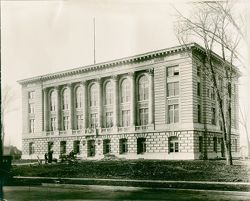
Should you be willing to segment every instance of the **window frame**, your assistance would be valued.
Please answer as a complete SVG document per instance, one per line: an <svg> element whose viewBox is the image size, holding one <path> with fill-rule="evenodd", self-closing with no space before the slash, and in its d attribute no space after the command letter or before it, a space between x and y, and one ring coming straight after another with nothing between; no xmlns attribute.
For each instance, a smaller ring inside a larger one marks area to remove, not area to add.
<svg viewBox="0 0 250 201"><path fill-rule="evenodd" d="M167 77L172 77L179 76L180 72L179 66L177 65L173 66L171 66L167 67Z"/></svg>
<svg viewBox="0 0 250 201"><path fill-rule="evenodd" d="M140 76L138 80L138 101L147 101L149 98L149 81L147 76L143 74L143 75Z"/></svg>
<svg viewBox="0 0 250 201"><path fill-rule="evenodd" d="M168 139L169 149L169 153L176 153L180 152L179 145L179 141L178 137L174 136L170 136Z"/></svg>
<svg viewBox="0 0 250 201"><path fill-rule="evenodd" d="M142 154L146 153L147 150L146 145L147 147L146 142L146 138L142 137L141 138L137 138L137 154Z"/></svg>
<svg viewBox="0 0 250 201"><path fill-rule="evenodd" d="M35 154L35 143L33 142L29 142L29 155Z"/></svg>
<svg viewBox="0 0 250 201"><path fill-rule="evenodd" d="M112 105L113 103L113 89L114 89L112 84L111 81L108 81L105 85L104 91L105 97L104 104L107 105Z"/></svg>
<svg viewBox="0 0 250 201"><path fill-rule="evenodd" d="M169 104L167 108L168 108L167 117L167 123L170 124L179 123L180 119L179 106L179 104Z"/></svg>
<svg viewBox="0 0 250 201"><path fill-rule="evenodd" d="M179 81L174 81L176 82L168 82L167 85L167 97L174 97L179 96L180 92L179 87Z"/></svg>
<svg viewBox="0 0 250 201"><path fill-rule="evenodd" d="M121 95L120 100L121 103L129 103L131 98L131 91L130 87L131 85L128 79L129 78L124 78L121 82L121 88L120 86L121 91Z"/></svg>
<svg viewBox="0 0 250 201"><path fill-rule="evenodd" d="M83 91L82 91L80 86L78 86L75 91L76 97L76 98L75 102L76 100L75 104L76 102L75 108L77 109L81 109L83 105Z"/></svg>
<svg viewBox="0 0 250 201"><path fill-rule="evenodd" d="M124 154L128 153L128 140L125 138L121 138L123 139L119 139L119 146L120 150L119 148L119 154Z"/></svg>

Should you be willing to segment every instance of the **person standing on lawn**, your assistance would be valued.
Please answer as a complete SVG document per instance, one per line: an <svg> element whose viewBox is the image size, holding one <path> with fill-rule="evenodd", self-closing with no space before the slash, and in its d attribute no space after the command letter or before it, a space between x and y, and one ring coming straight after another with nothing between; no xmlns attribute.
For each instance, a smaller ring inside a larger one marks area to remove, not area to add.
<svg viewBox="0 0 250 201"><path fill-rule="evenodd" d="M53 151L51 149L48 153L48 163L52 163L53 155Z"/></svg>
<svg viewBox="0 0 250 201"><path fill-rule="evenodd" d="M46 152L44 156L45 160L45 164L49 163L48 162L48 154Z"/></svg>

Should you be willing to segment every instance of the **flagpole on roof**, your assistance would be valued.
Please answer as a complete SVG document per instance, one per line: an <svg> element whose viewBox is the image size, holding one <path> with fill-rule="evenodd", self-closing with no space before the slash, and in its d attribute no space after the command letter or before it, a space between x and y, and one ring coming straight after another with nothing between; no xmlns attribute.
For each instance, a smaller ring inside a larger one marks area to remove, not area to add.
<svg viewBox="0 0 250 201"><path fill-rule="evenodd" d="M94 64L96 63L96 58L95 57L96 57L95 53L96 55L95 50L95 16L93 19L93 24L94 28L93 26L94 30L94 45L93 43L94 47Z"/></svg>

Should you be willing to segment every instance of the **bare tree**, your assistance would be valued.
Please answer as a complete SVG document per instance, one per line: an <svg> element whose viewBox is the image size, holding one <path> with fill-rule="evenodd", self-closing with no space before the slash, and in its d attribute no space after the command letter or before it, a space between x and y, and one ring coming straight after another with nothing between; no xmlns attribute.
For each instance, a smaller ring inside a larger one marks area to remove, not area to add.
<svg viewBox="0 0 250 201"><path fill-rule="evenodd" d="M247 144L247 148L248 152L247 155L249 159L250 157L250 144L249 133L248 128L249 114L247 109L245 108L240 107L240 117L241 117L239 121L239 122L243 128L246 136Z"/></svg>
<svg viewBox="0 0 250 201"><path fill-rule="evenodd" d="M193 13L190 18L183 15L177 10L178 14L177 22L175 28L178 40L182 44L186 44L194 40L199 42L204 46L203 53L195 57L195 62L203 67L202 71L204 78L209 81L215 91L217 99L216 99L218 106L224 146L225 148L227 164L232 165L231 141L232 125L232 107L235 102L236 88L234 84L237 80L239 72L238 71L233 64L241 59L237 49L243 33L238 31L239 26L236 26L236 20L232 21L233 17L233 4L227 1L223 2L217 2L197 3L193 4ZM206 125L208 123L205 118L204 127L205 131L204 134L204 159L207 159L207 146ZM218 62L218 55L214 53L220 52L220 58Z"/></svg>
<svg viewBox="0 0 250 201"><path fill-rule="evenodd" d="M12 103L15 99L16 96L13 90L10 86L6 85L3 89L2 92L1 109L1 136L0 140L1 152L1 158L3 154L3 146L5 134L5 118L6 114L15 110L16 109L12 107ZM2 157L1 160L2 162Z"/></svg>

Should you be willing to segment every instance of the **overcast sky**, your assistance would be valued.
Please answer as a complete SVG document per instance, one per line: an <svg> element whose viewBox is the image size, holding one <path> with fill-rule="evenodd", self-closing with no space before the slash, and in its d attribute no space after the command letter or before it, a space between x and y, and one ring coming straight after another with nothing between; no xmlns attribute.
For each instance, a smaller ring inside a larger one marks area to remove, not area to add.
<svg viewBox="0 0 250 201"><path fill-rule="evenodd" d="M70 0L68 1L1 1L1 11L2 69L2 87L8 85L16 92L16 97L11 106L15 110L6 116L6 136L5 145L13 144L21 148L21 134L22 130L21 105L21 88L16 81L25 78L73 68L86 65L93 63L93 19L95 16L96 26L96 63L114 59L178 45L173 29L173 24L175 19L173 6L185 13L189 12L188 7L184 1L151 0L115 1L98 1L88 0L82 1ZM245 0L241 5L240 12L247 10L248 5ZM245 92L247 87L243 87L241 100L248 100ZM242 85L246 85L245 77L243 83Z"/></svg>

